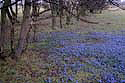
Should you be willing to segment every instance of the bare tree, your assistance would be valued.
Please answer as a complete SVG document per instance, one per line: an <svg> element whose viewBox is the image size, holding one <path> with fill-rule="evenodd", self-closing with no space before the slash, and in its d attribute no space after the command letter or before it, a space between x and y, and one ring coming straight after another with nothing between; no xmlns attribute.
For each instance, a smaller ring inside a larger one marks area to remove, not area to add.
<svg viewBox="0 0 125 83"><path fill-rule="evenodd" d="M39 15L39 7L40 5L38 1L40 0L33 0L32 5L32 18L33 22L32 26L34 34L33 40L35 41L36 39L36 32L37 26L36 22Z"/></svg>
<svg viewBox="0 0 125 83"><path fill-rule="evenodd" d="M18 1L15 6L16 16L17 19L18 11ZM16 0L16 1L17 1L18 0Z"/></svg>
<svg viewBox="0 0 125 83"><path fill-rule="evenodd" d="M52 18L52 29L55 29L56 21L56 8L57 4L53 4L56 3L56 0L48 0L51 2L50 5Z"/></svg>
<svg viewBox="0 0 125 83"><path fill-rule="evenodd" d="M26 46L26 41L28 34L28 33L30 29L31 15L30 16L31 8L31 0L25 0L24 11L23 15L23 19L22 23L21 28L19 39L18 46L15 54L16 56L20 56L21 55L23 51Z"/></svg>
<svg viewBox="0 0 125 83"><path fill-rule="evenodd" d="M2 55L5 51L5 43L6 35L5 37L6 33L6 29L7 25L6 27L7 15L6 17L7 11L7 7L4 6L7 6L8 5L8 1L6 0L5 1L3 5L3 7L5 7L6 8L2 8L1 11L1 24L0 37L0 56L4 56Z"/></svg>
<svg viewBox="0 0 125 83"><path fill-rule="evenodd" d="M7 39L6 36L6 34L7 36L6 31L8 31L8 29L10 30L10 34L8 34L10 38L10 45L11 49L10 48L11 52L10 54L14 54L14 40L15 42L14 37L14 23L17 22L16 16L15 12L14 12L12 7L11 4L11 0L4 0L4 3L2 8L1 9L1 35L0 39L1 37L0 41L1 39L0 45L1 43L0 47L1 45L1 54L4 54L5 50L6 52L5 48L5 44L9 43L9 42L4 41ZM7 22L5 21L9 20L7 18L7 15L9 19L11 24L10 23L11 27L9 28L6 28L9 26L7 26ZM17 0L16 2L18 2Z"/></svg>

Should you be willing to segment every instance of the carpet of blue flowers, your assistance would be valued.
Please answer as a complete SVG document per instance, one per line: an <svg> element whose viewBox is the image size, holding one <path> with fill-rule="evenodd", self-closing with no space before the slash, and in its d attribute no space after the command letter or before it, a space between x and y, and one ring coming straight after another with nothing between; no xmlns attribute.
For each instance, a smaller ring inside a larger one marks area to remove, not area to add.
<svg viewBox="0 0 125 83"><path fill-rule="evenodd" d="M103 32L92 32L88 34L80 34L72 32L52 32L48 34L42 34L44 33L39 34L42 35L42 39L49 39L49 46L48 44L49 50L49 58L50 62L54 62L57 66L61 68L62 69L58 69L58 73L60 78L58 81L58 83L125 83L125 33L124 31L120 31L120 34L112 32L111 33ZM46 83L53 83L52 80L51 75L46 81ZM39 40L41 36L38 36L38 41L41 41ZM53 73L54 75L54 70Z"/></svg>

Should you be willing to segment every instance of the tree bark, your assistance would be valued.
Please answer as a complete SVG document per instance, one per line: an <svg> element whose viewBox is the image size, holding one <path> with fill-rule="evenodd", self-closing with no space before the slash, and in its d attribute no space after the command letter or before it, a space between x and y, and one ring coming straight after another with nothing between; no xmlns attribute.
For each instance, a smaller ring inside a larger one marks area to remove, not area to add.
<svg viewBox="0 0 125 83"><path fill-rule="evenodd" d="M59 0L59 11L60 23L60 28L63 28L62 20L63 12L63 1L61 0Z"/></svg>
<svg viewBox="0 0 125 83"><path fill-rule="evenodd" d="M23 51L26 46L26 41L28 33L30 29L30 25L31 19L30 15L31 9L31 0L25 0L24 11L23 15L23 19L22 23L21 28L19 39L18 45L16 51L15 55L18 56L20 56L21 55Z"/></svg>
<svg viewBox="0 0 125 83"><path fill-rule="evenodd" d="M6 17L7 11L7 7L6 6L8 5L8 1L6 0L5 1L3 5L3 8L1 10L1 23L0 36L0 56L2 56L2 55L5 51L5 45L6 33L6 29L7 25L6 27L7 15Z"/></svg>
<svg viewBox="0 0 125 83"><path fill-rule="evenodd" d="M18 4L17 2L15 6L16 8L15 9L16 13L16 17L17 19L18 11ZM16 0L16 1L17 1L18 0Z"/></svg>
<svg viewBox="0 0 125 83"><path fill-rule="evenodd" d="M35 43L36 39L36 34L37 24L35 24L37 20L37 18L39 15L39 6L38 8L39 4L36 2L39 2L35 0L31 0L33 1L32 10L32 14L33 26L32 25L33 29L34 35L33 39Z"/></svg>
<svg viewBox="0 0 125 83"><path fill-rule="evenodd" d="M56 15L55 6L54 2L55 4L55 0L51 0L49 1L54 3L50 3L51 12L52 18L52 29L55 29L56 21Z"/></svg>

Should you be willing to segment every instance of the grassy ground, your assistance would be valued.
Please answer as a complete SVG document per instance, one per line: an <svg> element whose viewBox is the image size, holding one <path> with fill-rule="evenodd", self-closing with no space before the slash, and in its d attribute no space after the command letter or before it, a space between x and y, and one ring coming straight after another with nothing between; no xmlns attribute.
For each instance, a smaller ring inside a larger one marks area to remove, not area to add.
<svg viewBox="0 0 125 83"><path fill-rule="evenodd" d="M64 57L58 56L52 56L53 58L50 57L48 53L48 51L46 47L49 43L49 39L48 41L44 41L37 43L29 44L28 48L30 48L22 55L24 56L19 57L19 59L17 62L12 60L9 58L5 59L8 61L6 62L0 60L0 82L5 83L50 83L45 81L49 78L47 77L51 77L53 78L53 82L51 83L59 83L59 79L60 79L63 77L57 73L64 68L64 66L62 66L55 64L55 60L57 58L59 59L61 64L70 63L74 63L82 58L81 64L83 63L87 65L86 67L90 69L95 67L93 67L93 66L86 63L86 62L88 59L92 60L95 58L93 57L68 57L66 58L70 58L70 62L66 62L68 61L64 60ZM78 22L74 20L76 18L73 18L73 24L67 26L66 27L64 23L64 28L62 29L57 28L59 27L58 21L56 27L57 27L56 30L53 30L49 27L51 27L51 20L49 19L41 21L39 21L39 25L37 25L37 32L67 32L67 31L79 33L83 34L87 34L93 32L110 32L122 34L117 30L125 30L125 11L120 10L116 11L109 11L107 10L100 14L88 16L85 17L85 18L91 21L96 21L100 23L98 24L88 24L84 22L80 21ZM88 72L77 72L73 80L75 80L74 83L77 83L77 79L80 83L100 83L96 81L102 78L97 74L96 76L97 80L93 80L93 82L89 81L91 80L88 81L88 77L93 77L94 75ZM68 70L69 75L71 75L72 71L71 69ZM67 83L66 82L64 79L64 82L63 81L60 83ZM74 82L69 81L68 83L72 83ZM121 79L122 78L122 74L120 74ZM102 71L99 69L98 67L98 71ZM16 26L19 28L21 27ZM82 80L83 81L80 81L78 80ZM55 59L53 59L54 57ZM86 82L83 82L84 81Z"/></svg>
<svg viewBox="0 0 125 83"><path fill-rule="evenodd" d="M104 10L102 14L100 14L90 15L83 18L90 20L88 21L95 21L100 23L98 24L89 24L81 21L77 22L75 18L72 19L72 23L74 24L68 25L70 26L65 25L65 19L63 22L64 26L63 29L58 28L59 26L58 20L56 25L55 29L56 28L56 31L69 31L84 33L91 32L108 32L120 30L124 30L125 22L124 24L125 20L125 16L124 15L125 11L123 10L113 11L105 10L105 12ZM45 32L51 31L55 31L55 30L53 30L49 27L51 27L51 21L52 20L49 19L45 20L39 21L40 25L38 25L38 31L42 31L41 30Z"/></svg>

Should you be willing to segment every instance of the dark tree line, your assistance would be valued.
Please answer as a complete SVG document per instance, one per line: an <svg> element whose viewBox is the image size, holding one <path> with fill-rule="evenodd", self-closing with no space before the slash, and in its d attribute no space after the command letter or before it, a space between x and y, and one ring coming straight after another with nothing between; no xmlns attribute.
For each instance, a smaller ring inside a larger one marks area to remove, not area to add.
<svg viewBox="0 0 125 83"><path fill-rule="evenodd" d="M5 57L7 54L6 50L6 46L8 42L8 40L6 43L6 30L8 29L7 22L8 18L11 24L10 31L10 41L9 39L10 45L10 50L9 55L13 57L20 56L26 48L27 44L27 40L29 35L29 32L31 28L31 22L36 22L38 19L40 14L42 14L48 11L51 11L52 25L52 29L55 29L56 21L56 17L59 17L60 28L63 28L63 20L62 22L63 17L65 17L67 26L69 23L70 25L71 18L74 17L79 21L80 20L89 23L95 23L97 22L92 22L81 18L81 16L84 16L88 14L89 13L96 13L97 11L101 11L105 8L110 4L112 4L118 6L120 5L114 0L111 0L15 0L15 2L13 2L10 0L4 0L0 2L1 3L4 5L0 8L1 10L1 19L0 36L0 57ZM18 43L19 44L15 45L15 41L16 41L14 36L15 32L15 27L14 27L16 23L19 23L18 18L17 20L18 14L18 6L20 5L19 2L21 2L23 14L23 18L21 24L20 34L19 36ZM35 39L36 27L35 23L32 27L33 27L34 35L34 41ZM44 11L40 11L40 7L44 7L45 9ZM42 3L38 3L41 1L42 1ZM14 6L15 6L15 8L11 7ZM23 1L24 1L24 5L23 2Z"/></svg>

